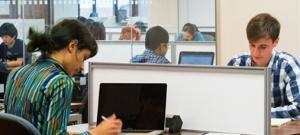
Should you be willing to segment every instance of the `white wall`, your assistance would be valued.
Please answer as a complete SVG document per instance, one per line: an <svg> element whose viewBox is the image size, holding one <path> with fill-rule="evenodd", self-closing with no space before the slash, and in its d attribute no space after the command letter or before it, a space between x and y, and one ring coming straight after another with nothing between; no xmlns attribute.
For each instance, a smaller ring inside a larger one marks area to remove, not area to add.
<svg viewBox="0 0 300 135"><path fill-rule="evenodd" d="M143 17L147 17L149 15L149 11L144 9L149 9L149 7L150 5L148 0L140 0L138 1L139 5L138 3L139 9L138 7L139 12L138 10L139 14L139 16Z"/></svg>
<svg viewBox="0 0 300 135"><path fill-rule="evenodd" d="M77 17L78 15L78 3L77 1L69 0L71 1L63 0L65 1L60 1L56 0L54 4L53 10L54 14L54 23L56 23L56 22L61 20L63 18Z"/></svg>
<svg viewBox="0 0 300 135"><path fill-rule="evenodd" d="M152 0L152 3L150 3L149 23L150 27L157 25L161 25L162 27L166 28L169 33L173 33L177 32L178 28L178 13L177 8L178 10L178 5L177 0Z"/></svg>
<svg viewBox="0 0 300 135"><path fill-rule="evenodd" d="M179 31L180 31L184 24L188 22L196 24L199 27L215 27L215 0L179 0L179 24Z"/></svg>
<svg viewBox="0 0 300 135"><path fill-rule="evenodd" d="M276 50L289 52L298 57L300 56L300 16L300 0L275 0L277 1L271 0L217 0L217 15L217 33L219 38L217 40L218 64L222 65L226 65L229 60L234 56L243 52L248 51L248 42L246 36L246 26L249 20L258 13L267 12L276 17L280 21L281 25L281 32L279 36L280 40Z"/></svg>

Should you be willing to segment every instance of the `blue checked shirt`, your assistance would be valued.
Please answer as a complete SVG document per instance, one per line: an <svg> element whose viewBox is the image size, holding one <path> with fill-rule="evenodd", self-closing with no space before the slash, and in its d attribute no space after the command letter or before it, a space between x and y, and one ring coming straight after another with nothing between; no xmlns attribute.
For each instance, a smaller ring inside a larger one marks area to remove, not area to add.
<svg viewBox="0 0 300 135"><path fill-rule="evenodd" d="M271 59L267 67L271 69L272 81L271 87L272 89L271 110L272 118L300 118L300 64L298 60L291 55L287 53L283 52L279 52L273 51ZM244 54L230 60L228 64L230 66L253 66L249 52Z"/></svg>
<svg viewBox="0 0 300 135"><path fill-rule="evenodd" d="M131 60L132 63L151 63L162 64L166 64L171 63L163 56L161 56L154 53L155 52L149 49L146 49L143 54L134 56Z"/></svg>

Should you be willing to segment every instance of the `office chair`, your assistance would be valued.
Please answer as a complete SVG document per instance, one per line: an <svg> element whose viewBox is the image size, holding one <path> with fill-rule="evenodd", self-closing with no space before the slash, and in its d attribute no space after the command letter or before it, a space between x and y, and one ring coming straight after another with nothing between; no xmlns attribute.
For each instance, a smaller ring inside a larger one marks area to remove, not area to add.
<svg viewBox="0 0 300 135"><path fill-rule="evenodd" d="M1 134L14 135L40 135L40 133L30 122L26 120L21 117L14 115L6 113L0 113L0 130Z"/></svg>
<svg viewBox="0 0 300 135"><path fill-rule="evenodd" d="M205 42L206 41L215 41L215 37L209 34L203 34Z"/></svg>

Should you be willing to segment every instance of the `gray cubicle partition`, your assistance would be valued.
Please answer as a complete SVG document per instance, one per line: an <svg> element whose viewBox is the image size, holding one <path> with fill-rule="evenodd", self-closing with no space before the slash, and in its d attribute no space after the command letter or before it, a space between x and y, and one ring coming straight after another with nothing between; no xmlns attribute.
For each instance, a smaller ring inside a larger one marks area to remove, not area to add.
<svg viewBox="0 0 300 135"><path fill-rule="evenodd" d="M106 40L112 40L114 41L119 40L120 35L121 31L121 28L118 29L120 30L115 29L115 30L109 32L108 30L106 33ZM169 33L169 41L175 41L177 36L177 33ZM141 41L145 41L145 37L146 33L142 33L141 36L140 42Z"/></svg>
<svg viewBox="0 0 300 135"><path fill-rule="evenodd" d="M123 63L130 63L130 59L134 56L143 53L145 49L145 41L130 41L120 40L116 41L102 40L97 40L98 48L98 52L95 56L91 58L86 61L84 66L85 72L86 73L88 69L88 62L104 62ZM166 55L166 58L171 61L171 49L169 49Z"/></svg>
<svg viewBox="0 0 300 135"><path fill-rule="evenodd" d="M101 40L97 40L98 48L99 46L98 53L93 58L89 59L85 62L85 72L87 72L88 66L88 62L105 62L124 63L129 63L132 56L134 56L138 54L142 54L145 49L145 41L113 41ZM195 51L214 52L215 54L215 60L216 58L216 51L215 42L211 41L212 42L203 41L199 42L187 41L177 41L173 42L170 42L170 47L167 52L166 57L166 58L174 64L178 64L178 58L180 51ZM216 62L214 59L214 66Z"/></svg>
<svg viewBox="0 0 300 135"><path fill-rule="evenodd" d="M167 83L167 103L166 114L177 114L181 116L183 120L183 129L193 130L212 131L229 133L250 134L270 134L270 70L266 68L256 68L250 67L246 68L232 67L202 66L185 66L163 65L137 64L91 63L90 63L89 64L89 126L95 126L98 105L99 83Z"/></svg>

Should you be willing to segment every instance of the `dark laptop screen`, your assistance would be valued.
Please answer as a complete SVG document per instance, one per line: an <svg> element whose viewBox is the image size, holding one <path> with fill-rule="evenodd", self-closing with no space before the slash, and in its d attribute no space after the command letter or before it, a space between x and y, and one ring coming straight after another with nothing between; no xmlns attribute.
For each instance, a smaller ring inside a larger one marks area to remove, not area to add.
<svg viewBox="0 0 300 135"><path fill-rule="evenodd" d="M207 65L212 65L213 63L214 57L214 53L212 52L180 52L179 59L179 64L190 64Z"/></svg>
<svg viewBox="0 0 300 135"><path fill-rule="evenodd" d="M121 119L123 123L122 130L163 130L164 128L165 114L167 90L167 85L158 83L153 84L147 83L101 83L100 86L97 123L99 124L102 121L101 116L108 117L114 113L117 117Z"/></svg>

